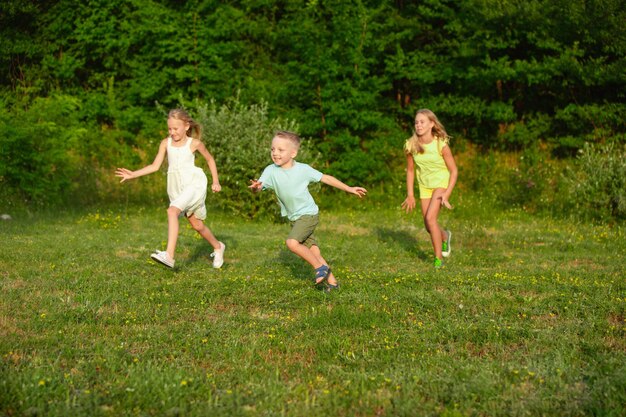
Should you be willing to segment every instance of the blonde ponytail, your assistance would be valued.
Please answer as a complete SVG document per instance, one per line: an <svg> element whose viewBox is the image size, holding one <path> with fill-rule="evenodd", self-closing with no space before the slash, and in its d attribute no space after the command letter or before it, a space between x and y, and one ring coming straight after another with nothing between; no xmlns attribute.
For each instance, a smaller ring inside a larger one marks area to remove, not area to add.
<svg viewBox="0 0 626 417"><path fill-rule="evenodd" d="M192 119L186 111L182 109L172 109L168 114L168 118L177 119L189 124L189 129L187 130L187 134L194 139L201 140L202 134L202 126Z"/></svg>

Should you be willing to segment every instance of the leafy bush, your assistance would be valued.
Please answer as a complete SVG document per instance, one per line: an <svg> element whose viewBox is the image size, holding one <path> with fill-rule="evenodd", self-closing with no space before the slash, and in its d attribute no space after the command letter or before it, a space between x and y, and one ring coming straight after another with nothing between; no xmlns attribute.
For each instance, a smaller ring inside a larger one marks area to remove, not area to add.
<svg viewBox="0 0 626 417"><path fill-rule="evenodd" d="M215 102L206 103L196 102L185 105L203 127L203 140L210 152L215 157L223 192L213 198L209 197L207 202L238 215L248 218L277 215L278 209L273 193L268 192L253 194L248 188L249 180L258 178L266 166L272 163L269 155L271 140L275 131L280 130L298 131L298 126L295 121L278 118L269 118L267 104L243 105L238 98L234 98L219 107ZM303 140L297 159L301 162L311 163L315 161L315 156L307 140Z"/></svg>
<svg viewBox="0 0 626 417"><path fill-rule="evenodd" d="M558 181L563 162L555 158L551 158L550 149L538 142L522 151L517 162L509 167L508 190L505 201L509 201L511 205L522 207L531 212L539 211L552 213L554 199L559 185Z"/></svg>
<svg viewBox="0 0 626 417"><path fill-rule="evenodd" d="M36 99L27 107L15 106L11 109L0 107L0 129L3 133L0 138L0 191L5 198L5 204L15 204L41 207L47 205L60 203L76 191L77 184L75 180L79 169L80 157L77 151L77 145L88 131L78 119L79 100L69 96L60 95Z"/></svg>
<svg viewBox="0 0 626 417"><path fill-rule="evenodd" d="M579 153L574 164L564 172L564 181L567 187L566 200L562 204L582 217L600 220L619 219L626 219L626 145L619 143L610 142L603 144L585 144Z"/></svg>
<svg viewBox="0 0 626 417"><path fill-rule="evenodd" d="M550 129L550 118L544 114L539 113L534 115L530 115L524 120L501 125L498 142L502 149L521 150L530 147L535 147L546 136Z"/></svg>
<svg viewBox="0 0 626 417"><path fill-rule="evenodd" d="M556 213L552 204L559 186L560 173L566 163L552 157L549 148L540 142L529 146L523 152L505 152L493 150L488 152L470 145L466 146L466 150L455 155L459 169L459 187L479 196L481 200L501 209L507 209L513 207L518 207L530 212L542 212L561 216L562 212Z"/></svg>
<svg viewBox="0 0 626 417"><path fill-rule="evenodd" d="M571 104L562 109L557 110L553 121L554 129L558 132L570 132L570 134L556 136L550 140L556 145L555 151L558 155L567 156L574 156L578 150L582 149L585 143L600 143L609 139L626 142L624 121L626 117L626 105L615 103L607 103L603 104L597 104L581 105Z"/></svg>

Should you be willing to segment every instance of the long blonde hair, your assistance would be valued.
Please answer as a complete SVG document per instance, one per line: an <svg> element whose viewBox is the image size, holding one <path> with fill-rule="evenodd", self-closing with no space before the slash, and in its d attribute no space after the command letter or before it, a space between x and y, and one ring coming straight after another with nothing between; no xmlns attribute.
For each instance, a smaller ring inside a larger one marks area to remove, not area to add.
<svg viewBox="0 0 626 417"><path fill-rule="evenodd" d="M195 139L200 140L202 135L202 126L193 120L190 116L185 110L181 109L174 109L169 111L168 115L168 119L173 119L180 120L184 122L189 124L189 128L186 133L191 137Z"/></svg>
<svg viewBox="0 0 626 417"><path fill-rule="evenodd" d="M416 112L415 119L420 114L425 115L430 121L434 123L432 130L433 136L438 143L438 149L440 153L444 144L448 144L450 138L443 125L432 111L428 109L421 109ZM410 138L409 138L405 147L405 151L407 154L424 153L424 148L420 142L415 130Z"/></svg>

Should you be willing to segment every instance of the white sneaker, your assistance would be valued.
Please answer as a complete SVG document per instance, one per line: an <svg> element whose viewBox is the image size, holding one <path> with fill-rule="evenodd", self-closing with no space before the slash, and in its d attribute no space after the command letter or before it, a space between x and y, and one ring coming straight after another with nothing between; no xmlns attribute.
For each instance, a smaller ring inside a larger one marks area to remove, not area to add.
<svg viewBox="0 0 626 417"><path fill-rule="evenodd" d="M220 249L217 249L209 256L213 257L213 267L215 268L219 268L223 265L224 261L224 254L226 247L224 243L220 242Z"/></svg>
<svg viewBox="0 0 626 417"><path fill-rule="evenodd" d="M174 268L175 260L170 258L167 252L157 250L155 253L151 254L151 258L156 261L170 268Z"/></svg>
<svg viewBox="0 0 626 417"><path fill-rule="evenodd" d="M447 236L447 238L443 245L442 252L443 257L449 257L451 252L451 237L452 235L450 230L446 230Z"/></svg>

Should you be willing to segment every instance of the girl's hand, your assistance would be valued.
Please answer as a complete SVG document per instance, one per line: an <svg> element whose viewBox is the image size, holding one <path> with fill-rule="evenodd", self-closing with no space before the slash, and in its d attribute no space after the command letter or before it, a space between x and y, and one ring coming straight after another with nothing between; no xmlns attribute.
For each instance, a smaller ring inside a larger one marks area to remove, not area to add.
<svg viewBox="0 0 626 417"><path fill-rule="evenodd" d="M261 191L262 187L262 182L260 182L257 180L252 180L252 179L248 181L250 181L250 185L247 187L249 188L253 191L256 192Z"/></svg>
<svg viewBox="0 0 626 417"><path fill-rule="evenodd" d="M360 198L361 198L367 194L367 190L365 188L361 187L349 187L348 192L356 195Z"/></svg>
<svg viewBox="0 0 626 417"><path fill-rule="evenodd" d="M443 196L441 199L441 205L449 209L452 209L452 207L447 198L448 197Z"/></svg>
<svg viewBox="0 0 626 417"><path fill-rule="evenodd" d="M406 211L404 212L408 213L414 209L416 205L415 197L413 196L408 196L401 205L401 207Z"/></svg>
<svg viewBox="0 0 626 417"><path fill-rule="evenodd" d="M117 176L123 179L121 179L120 183L122 183L126 180L132 179L133 177L133 171L131 171L125 168L117 168L115 174Z"/></svg>
<svg viewBox="0 0 626 417"><path fill-rule="evenodd" d="M211 188L214 193L220 192L221 190L221 186L219 182L214 182Z"/></svg>

